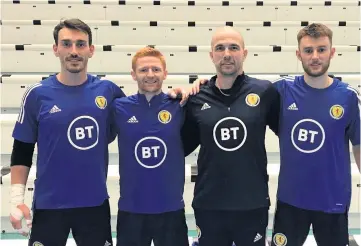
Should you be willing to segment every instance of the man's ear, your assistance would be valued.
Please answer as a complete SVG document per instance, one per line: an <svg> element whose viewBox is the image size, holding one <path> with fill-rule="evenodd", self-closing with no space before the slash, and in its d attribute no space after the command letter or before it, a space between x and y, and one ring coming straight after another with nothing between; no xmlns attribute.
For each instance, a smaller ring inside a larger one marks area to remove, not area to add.
<svg viewBox="0 0 361 246"><path fill-rule="evenodd" d="M89 50L90 48L90 54L89 58L93 57L95 49L95 46L94 45L90 45Z"/></svg>
<svg viewBox="0 0 361 246"><path fill-rule="evenodd" d="M296 55L299 61L303 61L301 59L301 52L298 50L296 50Z"/></svg>
<svg viewBox="0 0 361 246"><path fill-rule="evenodd" d="M59 57L58 48L59 47L55 44L53 44L53 52L56 57Z"/></svg>
<svg viewBox="0 0 361 246"><path fill-rule="evenodd" d="M134 81L136 81L136 74L133 69L131 72L131 75Z"/></svg>

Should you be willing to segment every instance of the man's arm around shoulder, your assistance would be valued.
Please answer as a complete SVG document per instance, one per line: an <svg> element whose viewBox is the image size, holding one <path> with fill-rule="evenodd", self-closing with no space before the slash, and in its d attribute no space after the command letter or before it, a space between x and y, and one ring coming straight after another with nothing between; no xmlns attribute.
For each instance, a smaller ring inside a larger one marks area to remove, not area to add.
<svg viewBox="0 0 361 246"><path fill-rule="evenodd" d="M185 156L187 156L193 152L197 148L200 143L200 137L199 128L196 122L193 117L192 112L190 107L191 107L190 103L188 102L184 108L185 112L185 118L183 126L181 130L181 134L183 145L184 152Z"/></svg>

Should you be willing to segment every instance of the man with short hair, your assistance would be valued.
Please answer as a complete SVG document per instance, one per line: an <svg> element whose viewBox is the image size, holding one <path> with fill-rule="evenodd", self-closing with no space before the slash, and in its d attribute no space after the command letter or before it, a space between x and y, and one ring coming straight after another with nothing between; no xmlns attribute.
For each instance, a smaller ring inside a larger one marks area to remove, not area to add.
<svg viewBox="0 0 361 246"><path fill-rule="evenodd" d="M179 101L171 98L162 91L162 85L167 76L166 62L164 56L156 48L146 47L137 51L132 60L132 70L131 75L138 85L138 93L127 97L115 99L111 107L113 118L112 122L118 135L120 190L120 196L118 204L117 235L117 246L127 245L150 246L152 240L155 246L189 246L188 232L185 215L183 195L185 178L185 157L195 149L192 144L192 133L187 130L184 124L184 109L179 105Z"/></svg>
<svg viewBox="0 0 361 246"><path fill-rule="evenodd" d="M69 19L61 22L54 29L54 42L53 49L55 56L59 57L61 68L60 72L29 87L26 91L22 100L21 109L13 132L14 142L13 151L11 157L11 211L10 220L14 228L20 231L24 235L28 234L21 226L22 218L26 218L28 227L32 229L30 235L29 245L65 246L70 230L78 246L101 245L112 245L109 198L106 185L108 158L108 144L115 139L115 135L111 133L109 125L109 106L115 98L125 96L121 89L113 83L87 74L87 64L94 52L90 27L79 19ZM37 168L33 206L33 221L31 222L30 210L24 202L25 188L32 163L32 159L35 143L38 149Z"/></svg>
<svg viewBox="0 0 361 246"><path fill-rule="evenodd" d="M349 141L353 146L353 152L357 166L360 171L360 94L356 89L336 78L329 77L328 70L331 60L335 53L335 49L332 45L332 31L324 25L319 23L313 23L299 31L297 38L298 42L297 58L301 61L304 71L304 75L293 78L282 78L274 83L281 95L282 104L279 133L281 158L277 198L277 203L274 222L272 246L289 245L300 246L304 244L312 223L313 233L318 246L343 246L349 244L348 225L348 211L351 199L351 167Z"/></svg>
<svg viewBox="0 0 361 246"><path fill-rule="evenodd" d="M200 246L231 246L234 241L236 245L247 246L265 245L268 216L270 201L268 187L267 160L265 145L265 133L267 125L276 133L278 133L278 119L280 103L278 93L270 81L256 79L245 74L243 64L247 56L247 52L242 35L233 28L227 26L217 30L212 38L210 56L215 66L217 74L211 78L209 82L201 87L199 93L189 97L186 107L187 111L186 121L193 127L194 144L201 144L197 163L198 173L195 185L193 204Z"/></svg>

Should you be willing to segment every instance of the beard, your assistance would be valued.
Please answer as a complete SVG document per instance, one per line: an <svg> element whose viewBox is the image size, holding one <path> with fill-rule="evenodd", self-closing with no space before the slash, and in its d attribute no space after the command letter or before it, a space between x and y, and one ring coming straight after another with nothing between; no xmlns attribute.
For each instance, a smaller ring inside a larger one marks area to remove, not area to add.
<svg viewBox="0 0 361 246"><path fill-rule="evenodd" d="M67 71L71 73L79 73L85 69L87 62L88 61L83 58L78 57L76 58L65 58L64 64ZM73 62L70 60L72 59L76 60Z"/></svg>
<svg viewBox="0 0 361 246"><path fill-rule="evenodd" d="M316 71L313 71L311 65L304 64L306 63L302 61L302 65L305 72L305 73L311 77L319 77L323 75L327 72L330 65L330 58L328 61L322 64L320 64L321 68Z"/></svg>
<svg viewBox="0 0 361 246"><path fill-rule="evenodd" d="M227 65L223 65L223 64L218 65L216 69L217 69L218 73L219 73L225 77L231 77L237 75L238 75L239 69L236 65L236 64L232 63L234 64L228 66L234 66L231 68L227 68L226 69Z"/></svg>
<svg viewBox="0 0 361 246"><path fill-rule="evenodd" d="M72 67L68 67L67 65L66 69L68 72L73 73L79 73L84 70L84 67L76 68Z"/></svg>

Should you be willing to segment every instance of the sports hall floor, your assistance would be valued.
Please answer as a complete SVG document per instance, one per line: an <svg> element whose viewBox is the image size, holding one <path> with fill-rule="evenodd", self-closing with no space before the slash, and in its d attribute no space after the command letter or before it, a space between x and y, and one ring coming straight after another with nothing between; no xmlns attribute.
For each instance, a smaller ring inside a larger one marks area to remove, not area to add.
<svg viewBox="0 0 361 246"><path fill-rule="evenodd" d="M186 161L187 165L186 167L187 173L184 196L184 199L186 203L186 214L189 231L189 238L190 246L196 239L196 234L194 217L192 213L191 203L194 185L190 180L190 163L193 163L197 160L193 157L187 157ZM13 231L7 216L2 216L0 220L1 233L0 236L0 246L23 246L27 245L27 239ZM350 246L361 246L360 214L349 214L349 220ZM271 232L273 220L273 215L274 211L270 210L269 224L268 228L267 237L268 243L271 239ZM317 246L317 245L310 229L310 232L306 242L305 242L304 246ZM116 219L116 215L112 210L112 220L113 236L114 244L116 241L115 237ZM270 165L278 165L273 163L279 163L279 158L275 155L270 154L268 157ZM1 162L4 167L9 161L10 155L1 155ZM110 165L117 165L117 156L114 154L110 154ZM67 246L76 246L71 234L68 240ZM1 206L9 206L5 201L1 201ZM34 156L34 162L36 157Z"/></svg>

